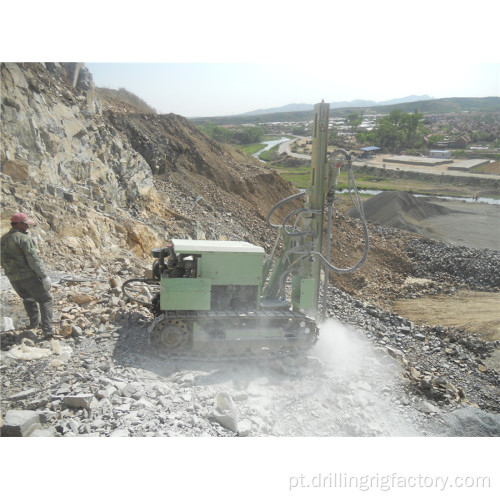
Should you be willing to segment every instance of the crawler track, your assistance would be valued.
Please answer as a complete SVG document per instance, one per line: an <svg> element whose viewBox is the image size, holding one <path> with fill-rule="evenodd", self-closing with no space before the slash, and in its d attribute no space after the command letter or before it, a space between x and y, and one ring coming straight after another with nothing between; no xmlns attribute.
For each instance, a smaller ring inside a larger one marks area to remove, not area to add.
<svg viewBox="0 0 500 500"><path fill-rule="evenodd" d="M307 351L316 343L318 336L318 329L314 320L298 312L275 310L254 312L232 311L167 311L156 318L149 328L151 349L155 354L172 359L203 360L223 360L272 359L296 354Z"/></svg>

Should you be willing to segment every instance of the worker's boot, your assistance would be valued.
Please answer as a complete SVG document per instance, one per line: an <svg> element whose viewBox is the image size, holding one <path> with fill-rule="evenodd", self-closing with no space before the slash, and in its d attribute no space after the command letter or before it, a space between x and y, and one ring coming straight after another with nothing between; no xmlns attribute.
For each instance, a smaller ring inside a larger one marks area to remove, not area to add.
<svg viewBox="0 0 500 500"><path fill-rule="evenodd" d="M24 299L23 303L29 320L29 324L27 325L27 329L33 330L39 327L40 321L40 316L37 302L33 299Z"/></svg>
<svg viewBox="0 0 500 500"><path fill-rule="evenodd" d="M52 304L52 300L46 302L40 303L41 321L41 327L45 338L49 339L54 336L54 332L52 324L53 310Z"/></svg>

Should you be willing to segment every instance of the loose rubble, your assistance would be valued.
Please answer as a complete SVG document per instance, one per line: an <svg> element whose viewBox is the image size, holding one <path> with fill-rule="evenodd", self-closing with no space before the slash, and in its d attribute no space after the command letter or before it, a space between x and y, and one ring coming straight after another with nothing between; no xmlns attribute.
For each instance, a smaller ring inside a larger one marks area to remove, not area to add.
<svg viewBox="0 0 500 500"><path fill-rule="evenodd" d="M206 362L171 360L157 357L150 349L147 328L153 317L146 308L126 300L117 291L115 281L87 281L82 277L54 284L54 293L60 328L58 337L50 342L39 339L40 332L7 331L2 333L2 413L6 435L58 436L386 436L457 435L500 435L499 419L500 379L498 372L485 366L485 360L499 347L500 341L486 342L466 333L436 326L417 326L407 319L364 302L338 289L332 289L328 307L329 321L322 326L319 342L307 356L270 361ZM418 275L426 276L427 260L414 261ZM22 317L21 304L11 291L11 305ZM425 242L420 241L418 255L424 255ZM480 256L491 260L492 254L484 252ZM432 251L435 242L429 242L426 251Z"/></svg>

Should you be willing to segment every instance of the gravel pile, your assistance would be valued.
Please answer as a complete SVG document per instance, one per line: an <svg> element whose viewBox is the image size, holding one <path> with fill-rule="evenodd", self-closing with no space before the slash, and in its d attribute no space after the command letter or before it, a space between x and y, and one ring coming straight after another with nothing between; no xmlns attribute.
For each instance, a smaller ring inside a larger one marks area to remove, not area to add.
<svg viewBox="0 0 500 500"><path fill-rule="evenodd" d="M373 196L363 203L363 209L367 219L378 223L387 226L418 232L418 226L414 224L431 217L450 214L453 210L426 201L420 198L415 197L408 193L399 191L386 191ZM349 210L349 215L356 217L360 215L356 209Z"/></svg>
<svg viewBox="0 0 500 500"><path fill-rule="evenodd" d="M500 268L500 251L484 249L478 249L462 246L456 246L433 240L421 239L411 239L407 245L408 254L415 265L414 273L416 277L425 278L442 281L451 281L455 283L483 290L496 289L500 288L500 276L498 272Z"/></svg>
<svg viewBox="0 0 500 500"><path fill-rule="evenodd" d="M500 375L495 371L486 367L484 362L500 345L500 341L481 341L476 337L454 329L435 326L419 327L407 319L392 313L379 310L375 306L361 302L338 290L333 300L334 305L330 312L343 323L354 326L365 333L366 337L400 361L404 369L405 377L409 383L409 389L411 393L425 396L428 400L442 408L457 408L464 403L474 405L488 411L498 412L500 407Z"/></svg>

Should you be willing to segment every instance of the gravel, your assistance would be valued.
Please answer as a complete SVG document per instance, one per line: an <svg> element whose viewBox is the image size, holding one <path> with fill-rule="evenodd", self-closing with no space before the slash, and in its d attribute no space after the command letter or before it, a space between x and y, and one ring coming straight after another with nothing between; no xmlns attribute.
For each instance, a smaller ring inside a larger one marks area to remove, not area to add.
<svg viewBox="0 0 500 500"><path fill-rule="evenodd" d="M53 286L64 334L51 342L38 340L38 332L27 335L19 330L2 333L2 418L7 423L12 417L11 411L35 412L41 425L29 435L72 436L364 436L499 436L500 378L496 371L485 366L483 361L499 347L499 341L485 342L464 332L442 327L418 327L406 318L379 309L337 289L332 289L328 304L328 321L322 325L319 342L306 356L269 361L213 362L176 361L155 356L150 350L147 329L152 317L147 309L124 300L118 293L115 275L110 282L63 281ZM474 279L477 264L495 266L499 255L493 252L444 247L440 243L420 241L409 242L409 252L415 262L417 276L436 275L439 268L447 279L466 279L471 286L489 288L494 285L486 272ZM8 292L13 310L21 307L13 292ZM11 357L21 347L28 359L22 360ZM459 261L462 271L458 276L448 263ZM435 252L437 256L435 265L424 257ZM32 360L42 349L48 355Z"/></svg>
<svg viewBox="0 0 500 500"><path fill-rule="evenodd" d="M500 276L498 272L500 268L500 251L484 249L477 249L464 246L456 246L432 240L411 239L408 243L408 253L410 257L416 264L415 277L428 278L443 281L452 281L461 285L466 285L478 289L500 289Z"/></svg>

